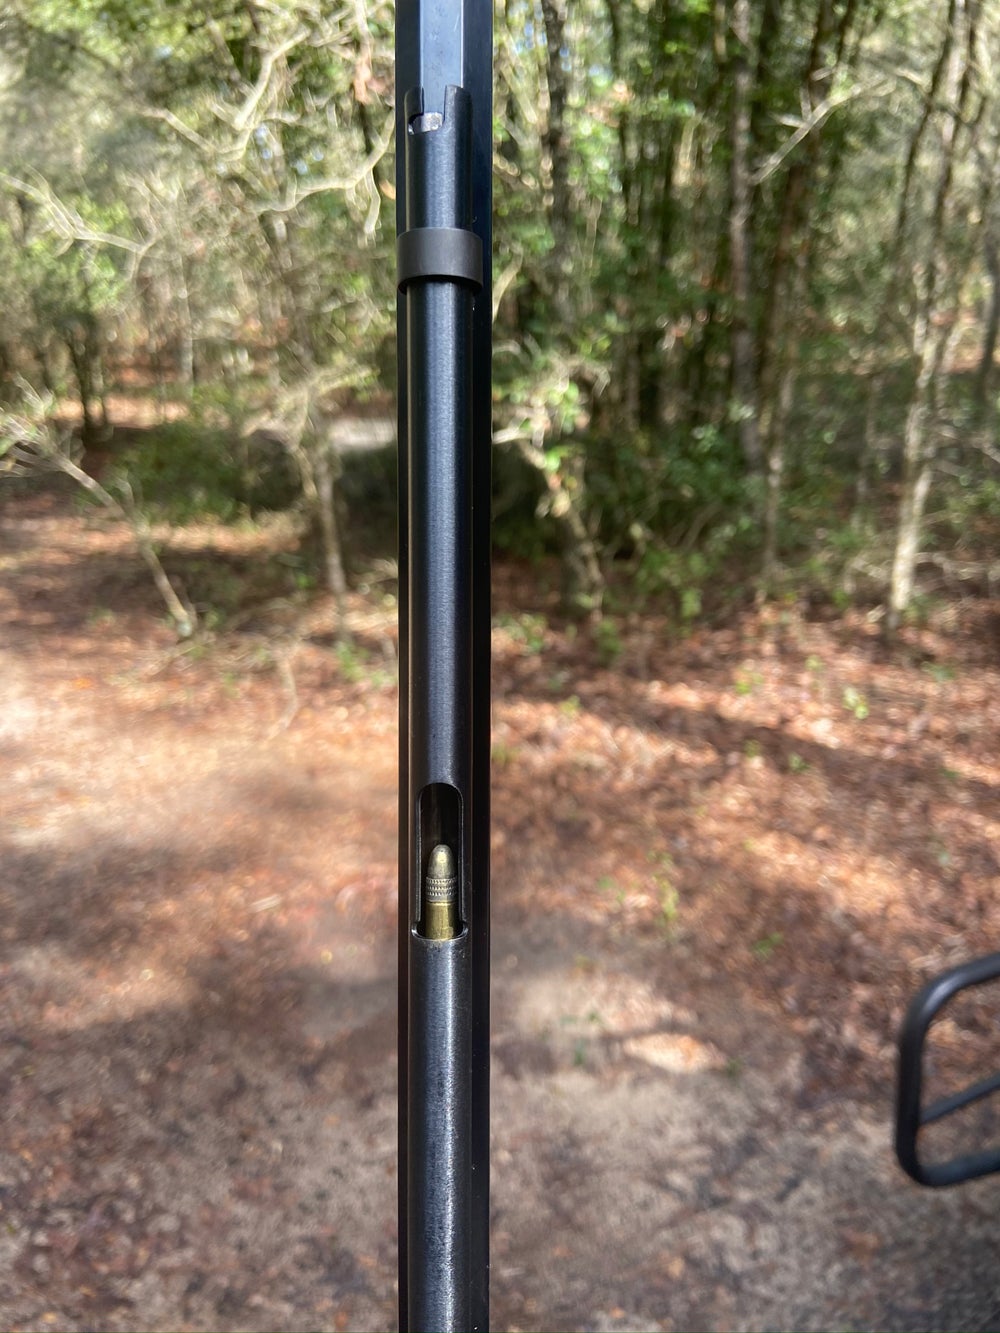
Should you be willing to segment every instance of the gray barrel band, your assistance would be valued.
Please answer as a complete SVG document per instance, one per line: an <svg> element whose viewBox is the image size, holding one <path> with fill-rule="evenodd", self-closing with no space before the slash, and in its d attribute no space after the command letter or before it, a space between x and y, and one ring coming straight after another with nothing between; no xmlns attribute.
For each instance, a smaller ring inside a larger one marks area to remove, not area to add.
<svg viewBox="0 0 1000 1333"><path fill-rule="evenodd" d="M475 232L454 228L411 228L397 236L397 286L403 290L409 282L420 280L452 280L468 283L477 289L482 288L483 254L482 240Z"/></svg>

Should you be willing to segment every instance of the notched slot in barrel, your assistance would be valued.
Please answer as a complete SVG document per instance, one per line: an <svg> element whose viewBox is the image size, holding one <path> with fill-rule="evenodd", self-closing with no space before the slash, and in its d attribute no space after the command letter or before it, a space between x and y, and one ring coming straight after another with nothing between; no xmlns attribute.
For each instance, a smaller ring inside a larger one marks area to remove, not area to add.
<svg viewBox="0 0 1000 1333"><path fill-rule="evenodd" d="M448 784L436 783L424 787L418 796L416 858L418 891L413 910L413 921L418 934L429 939L453 939L462 931L462 801L459 791Z"/></svg>
<svg viewBox="0 0 1000 1333"><path fill-rule="evenodd" d="M442 113L436 112L429 112L416 115L409 122L407 128L410 135L436 131L443 126L444 120Z"/></svg>

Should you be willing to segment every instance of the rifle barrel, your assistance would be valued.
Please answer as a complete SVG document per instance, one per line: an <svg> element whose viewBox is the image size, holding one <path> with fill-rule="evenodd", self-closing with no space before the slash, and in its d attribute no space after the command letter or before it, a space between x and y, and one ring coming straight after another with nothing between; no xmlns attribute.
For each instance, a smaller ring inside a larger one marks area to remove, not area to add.
<svg viewBox="0 0 1000 1333"><path fill-rule="evenodd" d="M491 329L492 10L487 0L398 0L396 66L399 463L400 698L399 998L399 1163L400 1329L485 1330L488 1324L489 1103L489 784Z"/></svg>

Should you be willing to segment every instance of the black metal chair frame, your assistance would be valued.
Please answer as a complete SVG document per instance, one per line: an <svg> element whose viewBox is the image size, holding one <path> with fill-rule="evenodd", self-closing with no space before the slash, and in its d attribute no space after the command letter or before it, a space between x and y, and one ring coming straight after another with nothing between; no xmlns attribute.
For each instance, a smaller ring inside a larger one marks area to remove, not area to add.
<svg viewBox="0 0 1000 1333"><path fill-rule="evenodd" d="M932 1187L949 1186L1000 1171L1000 1146L960 1155L944 1162L923 1163L918 1150L918 1140L921 1128L944 1118L1000 1089L1000 1072L982 1079L959 1092L940 1099L925 1108L922 1104L924 1045L933 1021L954 996L965 989L983 985L1000 978L1000 953L994 953L957 966L937 976L924 986L911 1003L900 1032L895 1143L897 1157L901 1166L916 1183Z"/></svg>

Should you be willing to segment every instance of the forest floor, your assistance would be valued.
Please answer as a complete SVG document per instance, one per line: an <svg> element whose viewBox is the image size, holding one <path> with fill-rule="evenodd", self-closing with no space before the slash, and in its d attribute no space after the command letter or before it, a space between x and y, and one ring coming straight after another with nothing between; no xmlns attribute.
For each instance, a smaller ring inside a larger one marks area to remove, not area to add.
<svg viewBox="0 0 1000 1333"><path fill-rule="evenodd" d="M1000 945L1000 603L970 600L940 607L890 655L862 612L827 619L795 604L750 611L682 636L654 614L628 622L603 648L559 620L535 570L497 568L494 707L492 1320L496 1329L997 1329L1000 1316L996 1180L933 1193L909 1184L891 1158L894 1035L908 996L935 970ZM377 589L351 595L355 647L335 651L331 604L315 593L258 600L200 642L178 649L125 528L54 493L13 492L0 499L0 1024L0 1325L6 1329L223 1330L385 1329L395 1323L395 1128L396 708L393 609ZM279 529L178 529L164 556L195 600L199 578L257 594L289 550ZM991 1032L982 997L943 1026L939 1071L971 1078Z"/></svg>

